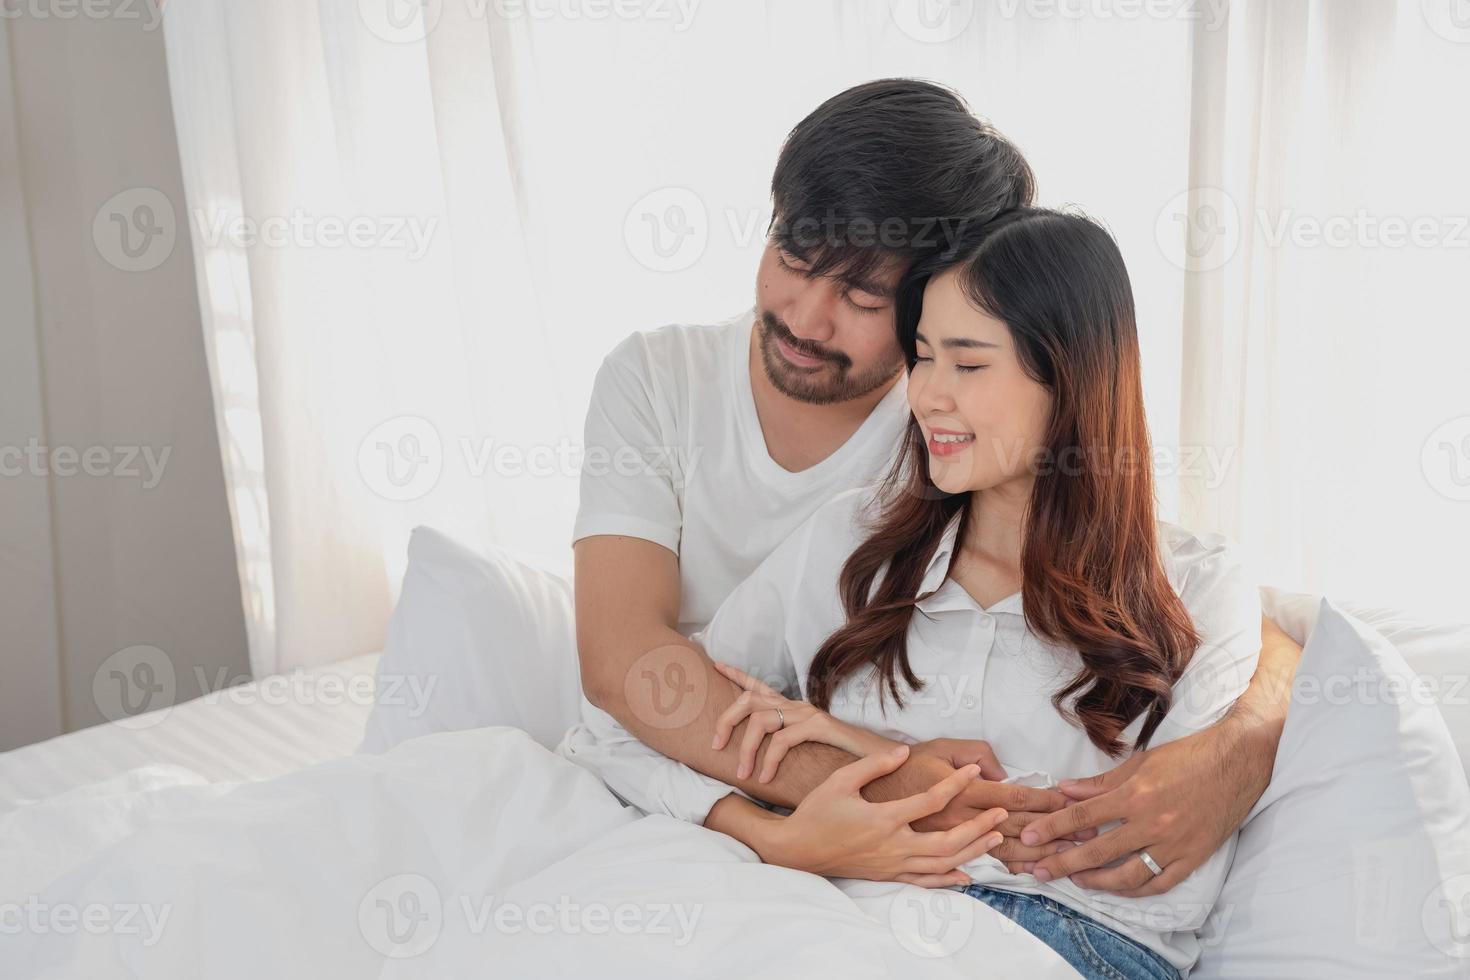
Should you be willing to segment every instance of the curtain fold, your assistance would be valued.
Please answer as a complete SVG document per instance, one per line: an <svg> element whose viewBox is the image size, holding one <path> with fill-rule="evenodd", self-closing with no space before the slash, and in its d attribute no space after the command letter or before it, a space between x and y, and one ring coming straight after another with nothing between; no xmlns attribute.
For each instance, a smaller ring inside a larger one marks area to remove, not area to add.
<svg viewBox="0 0 1470 980"><path fill-rule="evenodd" d="M1470 431L1470 343L1460 288L1470 267L1469 197L1463 178L1449 176L1448 160L1468 158L1470 126L1440 100L1470 81L1470 48L1435 30L1434 3L1385 3L1374 0L1233 0L1228 31L1194 30L1188 250L1181 257L1186 281L1181 442L1230 452L1232 463L1220 473L1183 473L1181 519L1186 525L1220 531L1248 546L1263 581L1461 620L1469 616L1470 505L1452 480L1456 465L1470 466L1470 445L1437 433Z"/></svg>

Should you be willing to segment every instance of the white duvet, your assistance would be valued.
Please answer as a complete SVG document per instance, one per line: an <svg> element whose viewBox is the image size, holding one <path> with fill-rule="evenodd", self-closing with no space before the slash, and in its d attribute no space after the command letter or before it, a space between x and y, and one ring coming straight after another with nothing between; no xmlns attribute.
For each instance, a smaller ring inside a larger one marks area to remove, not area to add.
<svg viewBox="0 0 1470 980"><path fill-rule="evenodd" d="M264 782L219 786L180 768L152 767L0 816L0 975L7 978L277 978L630 977L1075 977L1075 973L1043 944L987 907L956 891L827 879L762 864L749 849L724 836L659 815L643 817L619 804L593 775L543 749L517 728L490 728L421 737L380 756L351 756Z"/></svg>

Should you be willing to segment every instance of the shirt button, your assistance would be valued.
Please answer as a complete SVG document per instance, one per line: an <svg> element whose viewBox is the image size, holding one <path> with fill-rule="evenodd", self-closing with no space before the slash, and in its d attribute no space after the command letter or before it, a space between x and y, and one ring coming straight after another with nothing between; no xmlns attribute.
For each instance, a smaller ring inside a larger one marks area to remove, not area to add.
<svg viewBox="0 0 1470 980"><path fill-rule="evenodd" d="M971 695L966 695L962 701L962 705L965 709L970 710L974 709L977 703L977 699Z"/></svg>

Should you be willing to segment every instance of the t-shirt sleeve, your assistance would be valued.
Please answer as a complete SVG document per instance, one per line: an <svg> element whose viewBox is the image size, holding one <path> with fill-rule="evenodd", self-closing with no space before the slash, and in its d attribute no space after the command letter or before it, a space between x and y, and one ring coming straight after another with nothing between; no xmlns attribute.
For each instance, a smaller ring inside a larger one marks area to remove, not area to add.
<svg viewBox="0 0 1470 980"><path fill-rule="evenodd" d="M584 453L573 542L594 535L624 535L649 540L678 553L682 524L681 505L670 460L674 458L677 436L671 414L660 399L665 397L643 356L641 337L633 335L613 350L596 375L584 429Z"/></svg>

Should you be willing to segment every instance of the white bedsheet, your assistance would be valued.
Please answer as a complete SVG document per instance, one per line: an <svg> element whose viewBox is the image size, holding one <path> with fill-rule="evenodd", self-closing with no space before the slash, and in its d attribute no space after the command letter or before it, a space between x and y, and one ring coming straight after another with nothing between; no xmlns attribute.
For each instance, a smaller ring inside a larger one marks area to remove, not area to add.
<svg viewBox="0 0 1470 980"><path fill-rule="evenodd" d="M245 684L124 722L94 726L0 755L0 814L28 801L39 800L150 764L170 764L185 767L207 782L266 779L356 751L371 709L374 672L379 654L369 654L326 666Z"/></svg>
<svg viewBox="0 0 1470 980"><path fill-rule="evenodd" d="M841 888L825 879L766 865L732 838L659 815L643 817L621 806L592 774L548 752L516 728L492 728L420 737L380 756L348 756L264 782L214 786L180 768L156 767L0 815L0 908L9 923L0 937L0 975L9 978L271 978L662 977L1075 977L1074 971L1044 945L987 907L955 891L853 882Z"/></svg>

